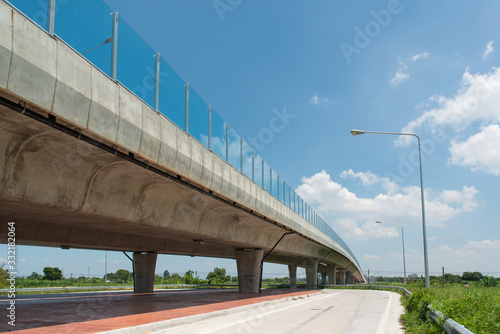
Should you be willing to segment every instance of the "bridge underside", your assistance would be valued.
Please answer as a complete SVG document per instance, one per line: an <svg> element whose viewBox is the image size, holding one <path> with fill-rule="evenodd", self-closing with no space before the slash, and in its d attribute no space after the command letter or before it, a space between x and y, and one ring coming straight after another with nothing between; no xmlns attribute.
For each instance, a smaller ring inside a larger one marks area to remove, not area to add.
<svg viewBox="0 0 500 334"><path fill-rule="evenodd" d="M51 36L4 1L0 1L0 153L0 220L16 222L16 244L133 251L136 279L142 282L136 291L150 290L156 255L160 253L236 258L240 287L245 291L257 291L259 283L261 260L289 264L291 278L297 266L305 266L309 285L316 283L318 267L334 281L364 281L355 257L333 231L313 225L301 214L290 208L160 113L150 107L117 81L110 78L56 36ZM7 235L4 228L0 233L0 241L5 242Z"/></svg>
<svg viewBox="0 0 500 334"><path fill-rule="evenodd" d="M226 199L217 196L207 189L189 183L181 177L164 170L142 163L131 155L118 151L113 152L106 143L83 140L60 130L63 125L53 118L46 118L46 124L5 106L0 106L0 151L4 152L0 157L0 221L16 221L16 243L29 245L94 249L220 257L225 258L237 258L237 250L245 249L249 251L260 249L267 253L288 229ZM303 266L304 260L322 258L326 253L324 246L299 234L291 234L284 237L265 261ZM337 264L339 268L346 268L349 261L339 254L331 253L323 263ZM1 231L0 236L2 241L6 241L6 231Z"/></svg>

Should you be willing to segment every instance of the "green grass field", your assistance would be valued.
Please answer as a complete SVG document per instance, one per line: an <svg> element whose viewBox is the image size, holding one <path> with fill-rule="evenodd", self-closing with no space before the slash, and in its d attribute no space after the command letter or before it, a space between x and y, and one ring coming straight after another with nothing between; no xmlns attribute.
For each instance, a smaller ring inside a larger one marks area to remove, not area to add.
<svg viewBox="0 0 500 334"><path fill-rule="evenodd" d="M419 333L445 333L441 325L436 325L432 319L428 316L426 305L431 304L434 309L441 312L446 316L458 322L476 334L489 334L500 333L500 286L496 286L486 287L474 284L467 286L463 284L445 284L445 287L433 287L428 290L414 286L409 286L409 290L414 294L410 297L403 297L402 302L406 309L406 313L402 317L402 321L406 328L406 332L410 334Z"/></svg>

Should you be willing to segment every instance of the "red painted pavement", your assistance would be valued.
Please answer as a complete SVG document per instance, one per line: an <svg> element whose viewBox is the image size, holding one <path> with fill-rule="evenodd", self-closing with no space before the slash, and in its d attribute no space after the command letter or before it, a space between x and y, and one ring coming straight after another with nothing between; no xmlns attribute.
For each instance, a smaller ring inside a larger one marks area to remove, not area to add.
<svg viewBox="0 0 500 334"><path fill-rule="evenodd" d="M15 327L9 325L7 315L10 300L6 297L0 297L0 315L0 332L13 331L17 333L93 333L194 315L300 295L308 294L313 291L307 290L294 291L278 289L264 289L261 294L242 294L235 290L230 289L224 290L168 290L137 294L130 291L117 292L79 293L67 294L16 296L16 318Z"/></svg>

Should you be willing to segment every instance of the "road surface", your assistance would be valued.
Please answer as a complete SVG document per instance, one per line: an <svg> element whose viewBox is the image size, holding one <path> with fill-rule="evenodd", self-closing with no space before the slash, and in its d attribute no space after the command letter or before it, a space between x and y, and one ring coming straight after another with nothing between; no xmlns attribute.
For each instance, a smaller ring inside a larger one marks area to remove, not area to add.
<svg viewBox="0 0 500 334"><path fill-rule="evenodd" d="M322 294L317 295L307 298L299 297L286 303L267 305L247 311L237 312L227 315L195 322L193 324L171 328L164 328L148 332L157 334L162 333L180 334L197 333L257 333L261 334L270 333L304 333L308 334L319 333L344 333L381 334L404 333L398 317L404 312L400 302L400 295L393 292L365 290L324 290Z"/></svg>

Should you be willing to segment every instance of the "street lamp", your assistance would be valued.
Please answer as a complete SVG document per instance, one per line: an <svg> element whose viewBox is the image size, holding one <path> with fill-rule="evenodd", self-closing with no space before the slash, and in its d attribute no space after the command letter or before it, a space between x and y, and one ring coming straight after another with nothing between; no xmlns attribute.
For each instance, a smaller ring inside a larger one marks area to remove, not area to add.
<svg viewBox="0 0 500 334"><path fill-rule="evenodd" d="M101 45L108 44L113 41L112 37L107 37L103 42L96 46L92 48L87 51L83 52L82 55L83 55L92 51L97 48L101 46Z"/></svg>
<svg viewBox="0 0 500 334"><path fill-rule="evenodd" d="M382 222L380 221L376 221L376 223L381 224L385 224L390 225L397 226L401 227L402 235L402 242L403 256L404 274L404 283L405 289L407 286L407 277L406 272L405 255L404 238L404 234L403 227L402 225L387 223Z"/></svg>
<svg viewBox="0 0 500 334"><path fill-rule="evenodd" d="M425 287L430 289L429 274L428 265L427 242L426 229L425 216L424 193L423 183L422 168L421 152L420 145L420 139L418 135L411 133L401 133L389 132L367 131L355 129L350 131L353 136L360 135L367 133L376 134L402 135L411 136L416 137L418 142L419 162L420 177L421 199L422 222L423 236L424 263L425 275Z"/></svg>

